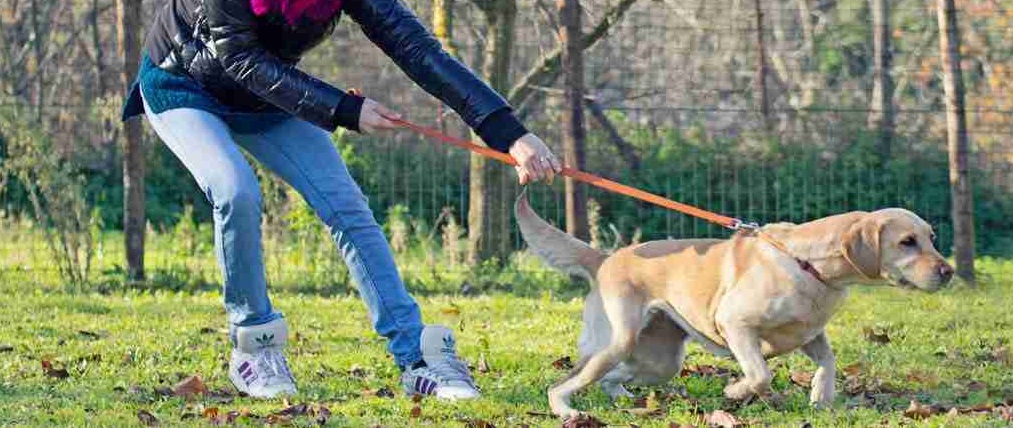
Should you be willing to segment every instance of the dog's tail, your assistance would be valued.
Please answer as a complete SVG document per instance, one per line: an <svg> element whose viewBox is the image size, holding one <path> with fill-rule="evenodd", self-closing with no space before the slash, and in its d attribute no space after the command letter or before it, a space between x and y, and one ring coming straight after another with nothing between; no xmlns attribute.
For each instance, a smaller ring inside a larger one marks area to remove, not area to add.
<svg viewBox="0 0 1013 428"><path fill-rule="evenodd" d="M606 254L554 227L538 216L532 209L528 203L525 188L517 199L514 206L515 216L524 240L528 245L530 250L548 265L571 275L581 275L593 282L599 268L606 257Z"/></svg>

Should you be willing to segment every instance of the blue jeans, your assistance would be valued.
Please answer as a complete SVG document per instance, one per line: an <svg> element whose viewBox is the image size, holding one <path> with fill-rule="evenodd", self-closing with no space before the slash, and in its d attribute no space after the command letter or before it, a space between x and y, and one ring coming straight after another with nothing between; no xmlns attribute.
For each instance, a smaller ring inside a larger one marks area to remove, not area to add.
<svg viewBox="0 0 1013 428"><path fill-rule="evenodd" d="M405 367L421 360L419 341L423 326L418 305L406 290L395 265L389 245L374 217L361 190L349 173L327 132L305 121L291 118L256 132L242 134L231 131L228 120L202 110L182 108L146 115L156 133L191 173L213 207L215 248L224 280L224 299L231 327L259 325L280 318L281 314L273 310L268 296L261 238L262 200L259 183L252 168L240 152L241 147L294 188L326 225L345 261L365 303L376 331L389 339L389 349L399 366Z"/></svg>

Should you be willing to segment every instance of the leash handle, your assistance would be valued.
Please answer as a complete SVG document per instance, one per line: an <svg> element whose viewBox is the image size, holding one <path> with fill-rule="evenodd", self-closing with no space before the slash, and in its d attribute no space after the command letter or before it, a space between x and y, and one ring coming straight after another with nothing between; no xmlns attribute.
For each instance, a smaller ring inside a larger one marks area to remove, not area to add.
<svg viewBox="0 0 1013 428"><path fill-rule="evenodd" d="M631 197L665 208L700 218L733 230L747 229L754 230L759 228L755 223L746 223L739 219L730 217L715 213L693 206L685 204L586 172L564 166L561 171L561 175L616 193ZM506 164L516 166L517 162L512 156L474 143L470 141L449 136L436 129L419 125L403 119L385 116L387 120L412 131L439 141L448 144L494 159Z"/></svg>

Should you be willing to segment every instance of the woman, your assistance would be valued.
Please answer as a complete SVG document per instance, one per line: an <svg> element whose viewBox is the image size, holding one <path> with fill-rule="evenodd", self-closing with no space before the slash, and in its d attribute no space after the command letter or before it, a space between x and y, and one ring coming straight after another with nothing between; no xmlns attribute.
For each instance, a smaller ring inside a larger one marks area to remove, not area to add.
<svg viewBox="0 0 1013 428"><path fill-rule="evenodd" d="M396 128L387 118L398 116L375 101L337 89L295 68L301 56L331 33L342 12L350 16L383 51L421 87L453 108L491 148L510 153L521 165L516 169L521 183L551 178L561 168L557 159L539 138L528 132L513 115L507 103L463 65L448 55L412 12L396 0L169 0L159 11L147 37L143 62L124 109L124 118L145 114L156 133L191 173L213 206L216 254L224 277L224 295L233 347L228 375L238 389L252 396L267 398L297 391L283 352L288 332L284 317L272 308L267 292L261 242L261 194L255 174L240 152L240 147L294 187L327 225L358 286L377 332L389 339L389 349L403 373L401 379L407 394L429 394L448 399L474 398L479 395L466 365L457 358L451 330L440 326L423 326L417 305L401 281L386 240L328 135L338 127L364 132Z"/></svg>

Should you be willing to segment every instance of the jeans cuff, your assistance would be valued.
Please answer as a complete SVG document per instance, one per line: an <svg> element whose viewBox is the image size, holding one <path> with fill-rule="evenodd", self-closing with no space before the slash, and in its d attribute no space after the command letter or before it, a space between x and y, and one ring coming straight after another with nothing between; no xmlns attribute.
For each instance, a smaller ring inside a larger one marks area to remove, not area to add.
<svg viewBox="0 0 1013 428"><path fill-rule="evenodd" d="M399 368L403 371L410 369L415 363L422 360L422 355L420 351L414 351L414 352L403 356L397 357L397 364Z"/></svg>

